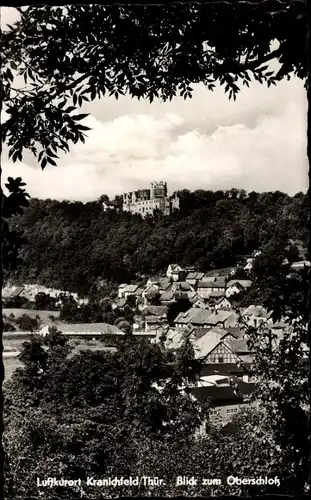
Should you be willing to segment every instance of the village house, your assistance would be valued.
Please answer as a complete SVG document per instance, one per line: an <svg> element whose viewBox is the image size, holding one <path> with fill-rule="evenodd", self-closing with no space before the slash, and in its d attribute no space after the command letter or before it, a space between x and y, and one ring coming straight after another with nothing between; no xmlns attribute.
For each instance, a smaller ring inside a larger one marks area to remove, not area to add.
<svg viewBox="0 0 311 500"><path fill-rule="evenodd" d="M180 293L186 292L188 298L188 292L193 293L195 292L193 287L186 281L177 281L175 282L174 282L171 288L171 289L175 294Z"/></svg>
<svg viewBox="0 0 311 500"><path fill-rule="evenodd" d="M204 275L204 273L200 272L191 272L186 276L186 280L192 287L196 288L198 283L203 279Z"/></svg>
<svg viewBox="0 0 311 500"><path fill-rule="evenodd" d="M194 342L195 357L205 363L236 363L238 359L237 355L233 352L225 341L221 337L218 331L208 330L205 335L201 337Z"/></svg>
<svg viewBox="0 0 311 500"><path fill-rule="evenodd" d="M144 319L144 329L146 332L149 331L153 331L158 329L158 328L166 325L166 316L165 318L154 315L146 315Z"/></svg>
<svg viewBox="0 0 311 500"><path fill-rule="evenodd" d="M223 378L221 378L214 384L209 384L205 386L199 386L191 388L190 392L194 397L200 401L210 401L212 406L209 420L202 425L199 433L204 435L207 432L209 425L219 428L226 426L239 411L250 406L257 406L257 402L251 402L250 396L252 395L255 389L255 384L238 381L234 384L229 378L225 383Z"/></svg>
<svg viewBox="0 0 311 500"><path fill-rule="evenodd" d="M202 281L198 284L197 291L198 295L202 298L207 300L210 296L212 292L223 292L224 294L226 287L226 280L220 277L215 281L212 282Z"/></svg>
<svg viewBox="0 0 311 500"><path fill-rule="evenodd" d="M178 281L180 278L180 276L183 271L182 267L177 264L170 264L168 267L166 274L167 277L173 279L173 281Z"/></svg>
<svg viewBox="0 0 311 500"><path fill-rule="evenodd" d="M113 310L117 309L124 310L124 309L127 304L127 298L117 298L117 299L113 301L111 305L112 309Z"/></svg>
<svg viewBox="0 0 311 500"><path fill-rule="evenodd" d="M213 306L214 310L230 310L232 306L231 305L230 301L225 297L221 297L217 299L216 299Z"/></svg>
<svg viewBox="0 0 311 500"><path fill-rule="evenodd" d="M178 314L174 321L174 326L177 328L183 329L189 326L197 326L204 327L208 328L208 319L212 312L206 309L202 309L193 307L186 312L182 312Z"/></svg>
<svg viewBox="0 0 311 500"><path fill-rule="evenodd" d="M217 310L207 318L207 325L211 327L218 326L222 327L223 328L239 326L239 317L237 313L230 311L232 310L225 311L227 310Z"/></svg>
<svg viewBox="0 0 311 500"><path fill-rule="evenodd" d="M241 314L242 318L247 325L256 328L264 325L268 323L266 322L271 318L272 312L268 313L266 309L264 307L260 306L250 305L249 307L244 310Z"/></svg>
<svg viewBox="0 0 311 500"><path fill-rule="evenodd" d="M146 284L146 288L152 285L156 286L159 291L161 292L165 291L169 289L172 283L172 279L167 277L152 277L150 278L149 278Z"/></svg>
<svg viewBox="0 0 311 500"><path fill-rule="evenodd" d="M66 336L76 338L81 338L83 337L93 339L101 338L104 336L121 336L125 334L117 326L104 323L95 323L77 324L57 323L55 326ZM40 335L45 336L49 333L50 325L46 325L38 331Z"/></svg>
<svg viewBox="0 0 311 500"><path fill-rule="evenodd" d="M254 257L250 257L246 258L246 263L243 268L245 272L246 271L248 273L252 270L253 266Z"/></svg>
<svg viewBox="0 0 311 500"><path fill-rule="evenodd" d="M196 296L189 299L192 304L192 307L203 309L208 309L208 307L204 300L202 299L197 295Z"/></svg>
<svg viewBox="0 0 311 500"><path fill-rule="evenodd" d="M143 290L139 285L129 284L120 284L118 288L118 298L125 298L125 299L129 296L135 296L137 297L142 295L143 291Z"/></svg>
<svg viewBox="0 0 311 500"><path fill-rule="evenodd" d="M163 292L160 297L160 301L162 305L168 305L174 302L175 302L175 296L174 292L170 289L170 290Z"/></svg>
<svg viewBox="0 0 311 500"><path fill-rule="evenodd" d="M203 281L207 281L212 278L217 279L221 277L221 278L228 279L232 276L233 276L236 270L233 266L228 268L223 268L212 270L205 272L204 276L202 280Z"/></svg>
<svg viewBox="0 0 311 500"><path fill-rule="evenodd" d="M227 283L226 291L225 293L227 298L235 294L237 294L252 286L252 281L248 280L232 280Z"/></svg>

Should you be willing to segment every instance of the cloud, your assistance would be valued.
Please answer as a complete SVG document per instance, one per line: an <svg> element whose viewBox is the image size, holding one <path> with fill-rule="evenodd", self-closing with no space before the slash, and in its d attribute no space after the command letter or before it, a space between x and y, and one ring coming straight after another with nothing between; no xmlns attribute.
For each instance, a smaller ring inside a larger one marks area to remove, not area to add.
<svg viewBox="0 0 311 500"><path fill-rule="evenodd" d="M92 128L85 145L79 144L72 148L70 154L61 155L58 168L48 167L42 172L30 155L25 155L23 163L11 164L4 157L3 166L4 175L20 176L26 181L30 195L36 197L87 201L98 198L103 193L110 195L148 186L152 180L166 180L170 191L183 188L196 189L229 189L234 187L260 191L279 190L292 194L307 188L306 121L307 103L302 83L295 79L289 82L281 82L277 87L267 88L256 83L242 90L236 102L231 102L219 87L213 94L201 86L196 86L192 100L177 99L167 103L156 102L151 105L146 101L137 102L126 97L117 101L111 98L91 103L83 107L83 111L92 113L84 122Z"/></svg>

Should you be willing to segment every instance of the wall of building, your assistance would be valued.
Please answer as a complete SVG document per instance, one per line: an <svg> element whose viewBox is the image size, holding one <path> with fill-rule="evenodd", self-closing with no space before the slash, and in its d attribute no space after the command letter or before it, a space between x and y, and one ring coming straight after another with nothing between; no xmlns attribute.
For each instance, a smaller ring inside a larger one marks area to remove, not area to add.
<svg viewBox="0 0 311 500"><path fill-rule="evenodd" d="M176 197L172 198L167 196L167 182L152 182L149 190L146 189L134 192L124 193L123 196L123 211L127 211L133 214L140 214L143 218L147 215L152 215L156 209L161 211L164 215L169 215L175 209L179 209L179 199Z"/></svg>

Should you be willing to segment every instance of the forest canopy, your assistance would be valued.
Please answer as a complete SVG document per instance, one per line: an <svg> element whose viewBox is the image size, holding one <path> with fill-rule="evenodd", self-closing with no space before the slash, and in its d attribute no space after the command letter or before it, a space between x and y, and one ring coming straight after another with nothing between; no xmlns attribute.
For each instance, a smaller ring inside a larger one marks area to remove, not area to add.
<svg viewBox="0 0 311 500"><path fill-rule="evenodd" d="M212 192L200 190L193 192L185 190L178 192L181 209L166 217L160 216L142 218L125 212L106 211L102 209L101 199L89 203L32 199L23 216L16 216L13 220L13 226L26 241L20 252L20 261L16 270L7 273L7 279L13 278L23 282L38 283L86 295L95 283L102 280L114 283L129 282L139 278L165 272L168 265L176 262L183 266L192 265L203 271L236 265L240 258L258 249L268 247L271 255L276 254L282 262L290 240L301 241L305 249L307 245L308 198L306 194L299 193L292 197L282 192L248 193L237 190Z"/></svg>

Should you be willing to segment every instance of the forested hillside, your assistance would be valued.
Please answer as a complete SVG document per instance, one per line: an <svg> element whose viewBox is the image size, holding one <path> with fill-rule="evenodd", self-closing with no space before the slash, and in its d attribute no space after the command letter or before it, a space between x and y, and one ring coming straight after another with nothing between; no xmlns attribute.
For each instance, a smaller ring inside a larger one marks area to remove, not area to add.
<svg viewBox="0 0 311 500"><path fill-rule="evenodd" d="M305 194L299 193L292 197L280 192L258 193L233 190L225 192L199 191L191 192L187 190L179 192L181 209L167 218L157 214L146 219L126 213L104 212L100 200L88 203L32 199L23 216L14 219L13 224L25 237L25 243L20 253L21 260L16 271L7 276L19 281L37 283L84 294L99 280L110 281L114 283L128 282L140 275L151 275L165 270L168 264L176 262L182 265L194 265L202 271L214 268L235 265L239 258L259 248L264 249L267 245L280 255L290 240L300 240L306 247L307 237L308 200Z"/></svg>

